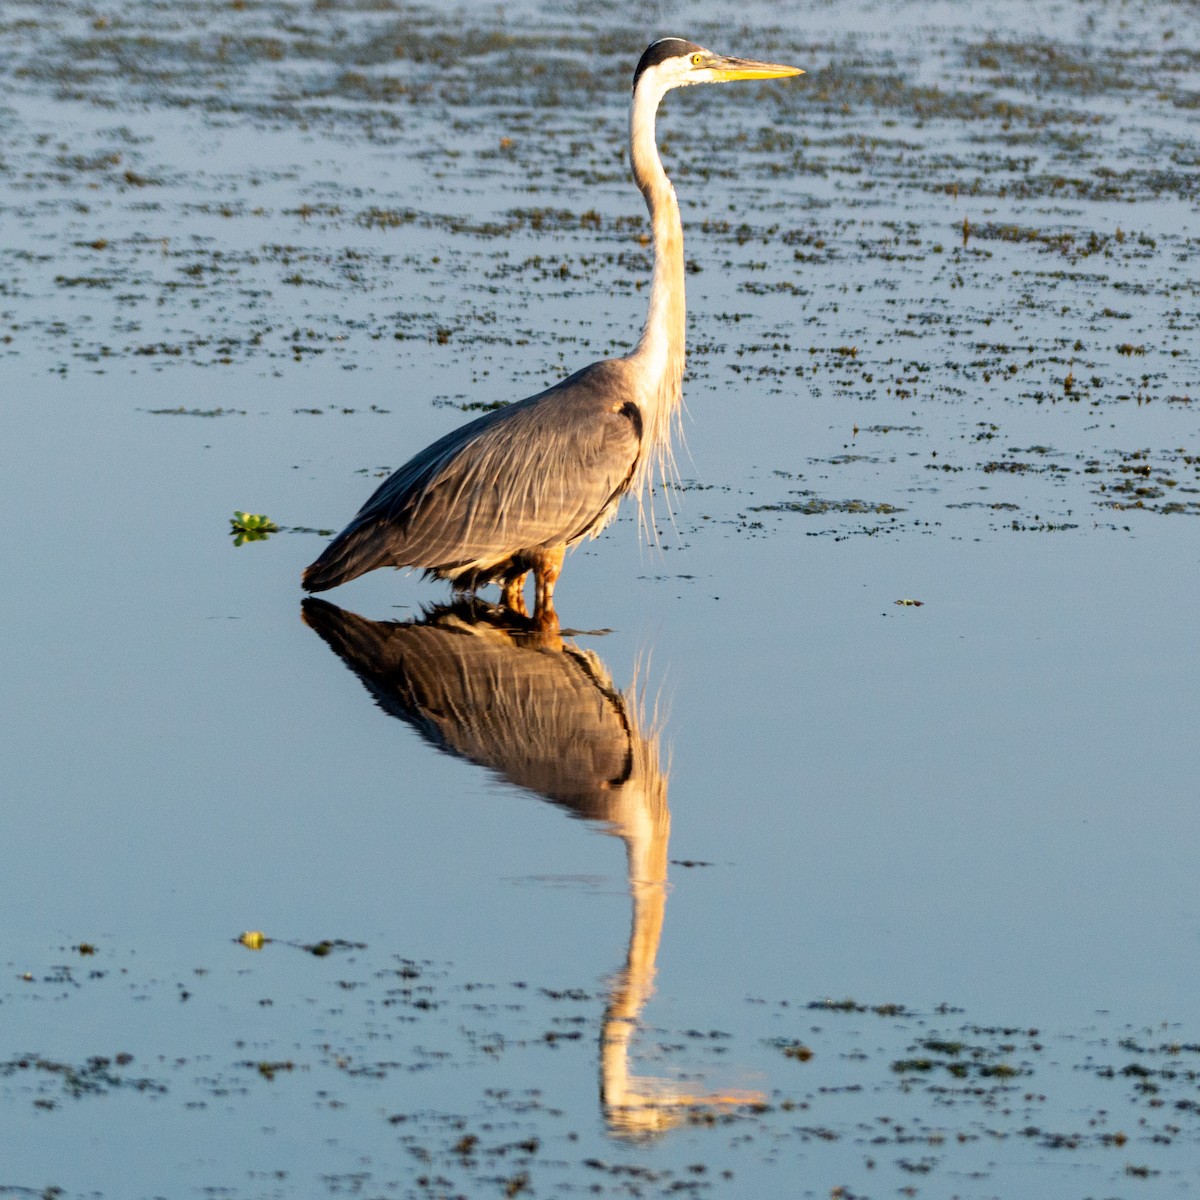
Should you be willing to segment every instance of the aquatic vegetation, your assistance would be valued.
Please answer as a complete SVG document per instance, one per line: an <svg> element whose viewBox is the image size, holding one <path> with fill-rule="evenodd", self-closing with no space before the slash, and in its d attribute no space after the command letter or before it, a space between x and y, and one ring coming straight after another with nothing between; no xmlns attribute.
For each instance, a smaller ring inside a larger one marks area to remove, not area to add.
<svg viewBox="0 0 1200 1200"><path fill-rule="evenodd" d="M239 546L251 542L266 540L270 535L279 531L279 526L264 514L252 514L236 509L230 521L231 533L234 538L234 545Z"/></svg>

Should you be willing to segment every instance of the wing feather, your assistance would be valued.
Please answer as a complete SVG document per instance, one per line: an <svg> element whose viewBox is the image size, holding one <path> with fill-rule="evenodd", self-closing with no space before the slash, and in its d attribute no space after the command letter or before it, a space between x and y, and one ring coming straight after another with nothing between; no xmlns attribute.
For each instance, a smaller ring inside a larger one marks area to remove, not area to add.
<svg viewBox="0 0 1200 1200"><path fill-rule="evenodd" d="M628 408L632 396L622 361L596 363L545 392L477 419L439 440L394 473L366 503L351 526L385 539L390 559L396 564L436 569L467 565L483 567L510 559L518 552L577 541L605 516L628 483L640 453L640 420L631 419Z"/></svg>

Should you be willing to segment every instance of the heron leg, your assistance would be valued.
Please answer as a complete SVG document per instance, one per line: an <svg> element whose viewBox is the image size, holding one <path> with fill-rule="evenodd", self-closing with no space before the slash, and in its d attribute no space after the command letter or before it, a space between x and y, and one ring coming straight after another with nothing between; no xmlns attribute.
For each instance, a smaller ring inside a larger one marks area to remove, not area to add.
<svg viewBox="0 0 1200 1200"><path fill-rule="evenodd" d="M550 547L543 551L534 567L536 586L536 597L534 619L535 624L541 629L558 629L558 618L554 608L553 595L556 583L561 571L566 546Z"/></svg>
<svg viewBox="0 0 1200 1200"><path fill-rule="evenodd" d="M510 578L504 583L501 596L501 604L523 617L528 615L524 594L524 587L528 572L523 572L519 575Z"/></svg>

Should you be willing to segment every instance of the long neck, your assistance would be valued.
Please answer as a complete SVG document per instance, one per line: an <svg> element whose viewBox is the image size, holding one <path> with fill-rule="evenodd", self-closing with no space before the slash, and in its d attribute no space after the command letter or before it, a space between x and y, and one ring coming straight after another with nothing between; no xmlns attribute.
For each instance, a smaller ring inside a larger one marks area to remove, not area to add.
<svg viewBox="0 0 1200 1200"><path fill-rule="evenodd" d="M652 224L654 263L647 322L635 353L654 374L671 375L677 387L682 377L685 340L685 294L682 226L675 192L664 170L656 145L655 117L661 96L646 79L635 93L631 111L631 163L635 180L646 200Z"/></svg>
<svg viewBox="0 0 1200 1200"><path fill-rule="evenodd" d="M635 486L641 487L650 482L651 463L656 460L664 477L670 465L671 420L680 406L685 356L685 330L686 320L683 239L678 202L658 154L655 133L655 116L664 91L655 88L647 75L635 90L631 112L631 164L635 180L646 200L652 224L654 262L647 319L643 332L628 360L637 368L643 389L643 421L650 453L643 453Z"/></svg>

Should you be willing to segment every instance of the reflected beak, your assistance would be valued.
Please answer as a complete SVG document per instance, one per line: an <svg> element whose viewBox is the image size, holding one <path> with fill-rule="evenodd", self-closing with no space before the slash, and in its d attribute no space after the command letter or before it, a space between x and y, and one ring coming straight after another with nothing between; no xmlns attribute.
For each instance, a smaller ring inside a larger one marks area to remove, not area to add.
<svg viewBox="0 0 1200 1200"><path fill-rule="evenodd" d="M792 66L731 57L715 56L709 65L714 75L714 81L761 80L800 75L805 73L802 69Z"/></svg>

